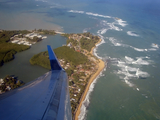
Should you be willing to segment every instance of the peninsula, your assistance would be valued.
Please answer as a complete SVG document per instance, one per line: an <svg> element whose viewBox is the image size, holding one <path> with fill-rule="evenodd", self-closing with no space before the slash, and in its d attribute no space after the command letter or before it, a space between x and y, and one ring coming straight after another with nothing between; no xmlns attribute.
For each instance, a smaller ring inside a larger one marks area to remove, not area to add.
<svg viewBox="0 0 160 120"><path fill-rule="evenodd" d="M100 73L104 68L105 64L104 62L93 55L93 48L102 40L97 36L95 36L88 32L87 33L75 34L60 34L63 36L67 37L67 44L64 46L54 49L54 51L61 65L68 75L69 85L70 98L72 113L73 119L77 119L80 112L80 109L86 95L90 86L90 85L93 81ZM50 69L50 64L49 59L48 52L42 52L36 55L35 55L30 59L30 63L33 65L39 65L46 68Z"/></svg>

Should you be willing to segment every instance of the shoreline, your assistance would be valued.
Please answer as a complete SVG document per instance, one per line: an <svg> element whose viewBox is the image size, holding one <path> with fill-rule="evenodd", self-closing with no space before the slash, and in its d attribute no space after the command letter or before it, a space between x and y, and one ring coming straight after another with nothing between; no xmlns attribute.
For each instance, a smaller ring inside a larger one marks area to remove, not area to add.
<svg viewBox="0 0 160 120"><path fill-rule="evenodd" d="M97 69L96 73L93 74L89 80L85 90L82 96L79 104L76 112L74 118L74 120L78 120L78 118L81 112L81 109L83 102L84 101L89 90L90 86L94 81L100 74L104 68L105 66L105 62L98 58L99 61L98 66L98 71ZM93 55L94 55L93 52L96 47L96 45L100 43L102 40L101 41L101 37L97 43L96 43L95 47L93 47L90 53Z"/></svg>

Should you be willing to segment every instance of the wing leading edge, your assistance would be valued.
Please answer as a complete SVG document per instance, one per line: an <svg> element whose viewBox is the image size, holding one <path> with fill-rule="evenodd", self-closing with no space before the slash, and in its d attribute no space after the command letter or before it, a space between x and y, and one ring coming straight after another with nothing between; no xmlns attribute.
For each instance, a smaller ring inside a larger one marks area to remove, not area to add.
<svg viewBox="0 0 160 120"><path fill-rule="evenodd" d="M51 65L51 71L48 72L42 76L31 82L17 89L7 92L4 94L0 95L0 119L3 120L66 120L72 120L71 107L70 103L70 99L68 87L67 75L60 65L55 55L50 46L46 46L48 47L49 56Z"/></svg>

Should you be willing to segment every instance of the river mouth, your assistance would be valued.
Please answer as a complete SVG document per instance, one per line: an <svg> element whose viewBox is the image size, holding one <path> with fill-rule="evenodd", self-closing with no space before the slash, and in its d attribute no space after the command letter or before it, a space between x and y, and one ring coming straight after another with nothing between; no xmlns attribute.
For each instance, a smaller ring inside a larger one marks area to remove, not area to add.
<svg viewBox="0 0 160 120"><path fill-rule="evenodd" d="M42 67L35 65L31 65L29 62L29 61L33 55L37 54L44 51L47 51L47 45L49 45L54 49L59 47L66 43L66 38L58 34L54 36L52 35L48 35L46 39L44 39L36 44L31 46L31 48L25 51L18 53L15 55L15 59L7 63L6 63L1 67L0 68L0 78L4 78L7 75L13 75L18 76L18 80L19 79L26 83L31 81L35 79L40 76L41 76L45 73L50 71Z"/></svg>

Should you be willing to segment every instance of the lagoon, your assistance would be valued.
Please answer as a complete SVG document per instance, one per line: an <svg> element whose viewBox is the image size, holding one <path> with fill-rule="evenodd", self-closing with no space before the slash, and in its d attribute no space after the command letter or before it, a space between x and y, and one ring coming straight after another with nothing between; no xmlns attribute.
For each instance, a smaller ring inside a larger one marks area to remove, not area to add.
<svg viewBox="0 0 160 120"><path fill-rule="evenodd" d="M18 78L26 83L31 81L35 79L40 76L41 76L45 73L49 71L48 70L42 67L34 65L31 65L29 61L32 56L41 52L46 51L47 51L47 45L52 45L50 46L54 49L63 45L64 44L66 44L66 38L61 36L61 35L58 34L54 36L52 35L48 35L46 39L44 39L36 44L31 46L31 48L25 51L18 53L15 55L15 59L7 63L3 63L5 64L1 67L0 68L0 78L2 78L6 76L7 75L13 75L18 76Z"/></svg>

